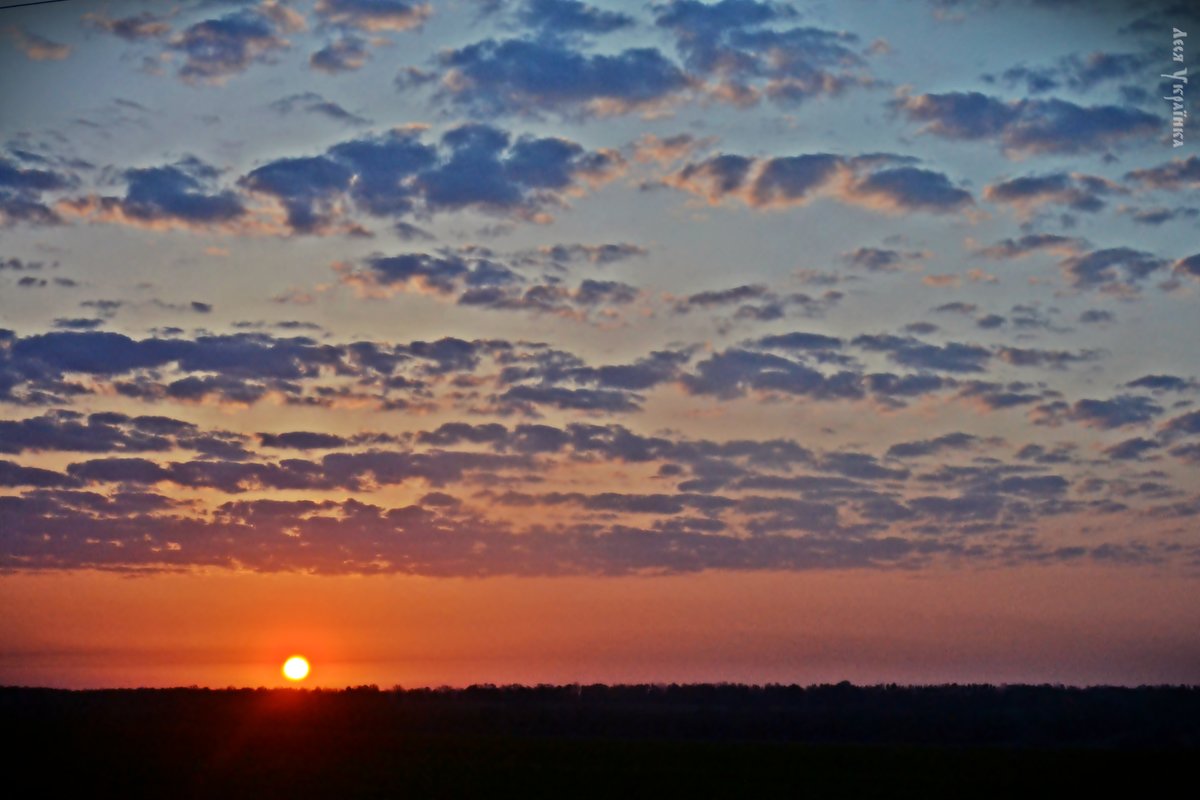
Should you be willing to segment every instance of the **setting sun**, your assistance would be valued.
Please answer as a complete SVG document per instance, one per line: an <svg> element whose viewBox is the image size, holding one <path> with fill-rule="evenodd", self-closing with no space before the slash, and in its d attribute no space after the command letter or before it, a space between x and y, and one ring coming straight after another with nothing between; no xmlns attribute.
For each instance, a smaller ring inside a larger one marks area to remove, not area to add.
<svg viewBox="0 0 1200 800"><path fill-rule="evenodd" d="M301 656L292 656L285 661L282 667L282 673L288 680L295 681L299 681L305 679L308 675L310 670L310 666L307 660Z"/></svg>

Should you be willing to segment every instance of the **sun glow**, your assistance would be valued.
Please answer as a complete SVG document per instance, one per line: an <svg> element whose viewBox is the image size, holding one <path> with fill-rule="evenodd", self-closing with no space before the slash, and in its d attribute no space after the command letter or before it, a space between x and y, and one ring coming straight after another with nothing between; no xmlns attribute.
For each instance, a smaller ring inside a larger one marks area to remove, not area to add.
<svg viewBox="0 0 1200 800"><path fill-rule="evenodd" d="M310 666L308 662L304 657L296 655L288 658L284 663L282 667L282 673L288 680L295 681L300 681L306 678L310 671Z"/></svg>

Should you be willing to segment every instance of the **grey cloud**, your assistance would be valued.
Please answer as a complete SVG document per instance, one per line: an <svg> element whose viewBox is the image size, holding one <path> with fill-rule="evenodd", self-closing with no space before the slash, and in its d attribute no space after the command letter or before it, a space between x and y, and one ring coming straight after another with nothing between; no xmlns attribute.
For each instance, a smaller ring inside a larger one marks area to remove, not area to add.
<svg viewBox="0 0 1200 800"><path fill-rule="evenodd" d="M1010 155L1051 154L1073 154L1105 149L1126 139L1142 139L1153 135L1160 129L1161 121L1157 116L1136 108L1111 105L1084 106L1058 99L1026 99L1007 101L977 92L949 92L938 94L907 95L895 100L892 106L911 121L924 123L924 131L942 138L961 140L993 139Z"/></svg>
<svg viewBox="0 0 1200 800"><path fill-rule="evenodd" d="M620 155L610 151L588 151L576 143L560 138L511 137L507 132L489 126L468 124L451 129L441 137L440 147L422 143L416 130L395 130L383 135L347 141L329 148L324 155L276 160L252 171L240 181L246 189L275 197L286 208L289 226L297 233L320 233L340 223L335 211L347 197L362 211L373 216L399 217L465 209L518 218L535 219L551 208L565 207L567 194L612 179L624 165Z"/></svg>
<svg viewBox="0 0 1200 800"><path fill-rule="evenodd" d="M1080 289L1093 289L1115 294L1129 294L1138 291L1138 285L1154 273L1167 267L1169 262L1150 253L1127 247L1117 247L1090 251L1065 258L1060 263L1060 267L1071 286Z"/></svg>
<svg viewBox="0 0 1200 800"><path fill-rule="evenodd" d="M911 458L928 456L948 450L963 450L971 448L980 442L980 438L970 434L957 432L930 439L901 443L891 446L887 452L887 456L893 458Z"/></svg>

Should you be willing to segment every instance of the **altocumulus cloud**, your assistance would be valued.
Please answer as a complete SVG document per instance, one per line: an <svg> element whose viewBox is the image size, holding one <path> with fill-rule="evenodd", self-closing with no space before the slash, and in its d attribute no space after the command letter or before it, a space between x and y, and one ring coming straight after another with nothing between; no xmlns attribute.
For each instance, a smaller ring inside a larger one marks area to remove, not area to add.
<svg viewBox="0 0 1200 800"><path fill-rule="evenodd" d="M306 27L303 16L277 2L264 2L260 7L245 9L192 24L168 41L170 50L180 53L184 59L177 73L185 81L191 83L222 83L255 63L267 60L276 52L287 48L290 44L284 35L302 30Z"/></svg>
<svg viewBox="0 0 1200 800"><path fill-rule="evenodd" d="M1151 137L1160 130L1161 121L1156 115L1131 107L1110 105L1084 106L1060 99L1026 99L1007 101L978 92L951 92L936 94L902 94L892 106L911 121L923 123L923 132L946 139L995 141L1008 155L1073 154L1106 149L1125 140Z"/></svg>
<svg viewBox="0 0 1200 800"><path fill-rule="evenodd" d="M76 179L67 173L39 166L25 167L17 156L7 157L0 155L0 227L6 227L20 223L35 225L53 225L62 221L57 213L49 204L45 193L68 189L76 183Z"/></svg>
<svg viewBox="0 0 1200 800"><path fill-rule="evenodd" d="M607 115L660 109L694 82L683 70L654 47L631 48L612 54L592 54L579 51L568 43L552 39L488 39L440 54L438 64L443 76L435 96L482 115L507 114L534 114L547 110L579 115ZM402 72L401 89L407 85Z"/></svg>
<svg viewBox="0 0 1200 800"><path fill-rule="evenodd" d="M488 125L470 124L450 129L436 145L423 143L420 131L405 129L339 143L318 156L288 158L272 161L248 173L239 182L244 189L275 199L285 209L288 227L295 233L318 233L359 228L355 223L339 218L338 209L348 199L356 209L373 217L395 217L470 209L501 216L537 221L547 219L550 209L565 207L569 194L600 185L619 175L625 160L615 151L588 151L579 144L562 138L522 136L515 139L507 132Z"/></svg>
<svg viewBox="0 0 1200 800"><path fill-rule="evenodd" d="M813 97L838 94L850 87L871 85L873 81L862 69L865 60L856 51L860 43L856 34L807 26L787 26L799 13L789 5L748 0L725 0L710 4L689 0L673 0L658 7L654 24L672 34L686 66L697 78L712 82L707 91L716 98L744 106L766 97L785 104L796 104Z"/></svg>
<svg viewBox="0 0 1200 800"><path fill-rule="evenodd" d="M105 222L157 229L237 230L245 228L246 210L240 197L233 190L217 188L220 170L194 157L189 157L173 164L127 169L121 175L127 187L124 197L94 196L62 201L58 208L65 214L81 216L95 222Z"/></svg>
<svg viewBox="0 0 1200 800"><path fill-rule="evenodd" d="M939 214L963 212L975 204L970 192L957 186L943 173L915 166L911 157L882 154L873 154L851 157L826 153L766 158L755 158L731 154L719 154L700 161L688 163L664 179L665 184L699 196L714 204L733 198L753 208L772 209L803 205L823 195L843 203L889 213L919 211Z"/></svg>

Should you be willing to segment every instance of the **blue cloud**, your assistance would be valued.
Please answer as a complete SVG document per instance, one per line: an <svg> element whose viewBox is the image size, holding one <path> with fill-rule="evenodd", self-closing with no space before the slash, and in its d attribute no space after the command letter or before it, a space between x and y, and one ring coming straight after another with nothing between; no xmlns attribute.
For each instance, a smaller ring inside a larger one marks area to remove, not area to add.
<svg viewBox="0 0 1200 800"><path fill-rule="evenodd" d="M230 77L246 70L251 64L267 60L276 52L286 48L289 44L282 34L302 26L303 22L292 12L280 6L265 6L260 9L246 9L196 23L181 31L170 43L170 48L183 54L184 60L178 71L179 76L188 82L221 83Z"/></svg>
<svg viewBox="0 0 1200 800"><path fill-rule="evenodd" d="M995 140L1006 153L1013 155L1046 154L1073 154L1106 149L1127 139L1143 139L1155 135L1162 127L1159 117L1139 109L1114 105L1084 106L1058 99L1027 99L1007 101L977 92L952 92L939 94L906 95L891 105L911 121L924 123L923 131L942 138L960 140Z"/></svg>
<svg viewBox="0 0 1200 800"><path fill-rule="evenodd" d="M797 103L819 95L836 94L853 85L869 85L873 81L858 71L864 61L853 49L859 42L857 35L811 27L773 27L794 19L798 13L788 5L750 0L722 0L712 5L691 0L673 0L659 7L655 24L673 34L686 66L696 75L717 80L716 97L740 104L752 103L764 96L784 103Z"/></svg>
<svg viewBox="0 0 1200 800"><path fill-rule="evenodd" d="M613 55L589 55L559 41L516 39L500 40L489 39L442 53L438 61L447 74L438 96L481 115L512 114L534 115L546 111L580 115L603 115L655 108L691 85L688 75L654 48L630 48Z"/></svg>
<svg viewBox="0 0 1200 800"><path fill-rule="evenodd" d="M403 0L318 0L314 8L319 19L325 24L375 33L406 31L420 28L432 15L433 11L431 3L416 3Z"/></svg>
<svg viewBox="0 0 1200 800"><path fill-rule="evenodd" d="M421 143L419 131L395 130L383 135L352 140L333 146L320 156L276 160L254 170L241 179L242 187L275 197L286 209L289 226L297 233L322 233L339 223L336 212L344 198L352 199L355 207L368 215L397 217L474 208L488 213L530 219L542 213L545 208L565 205L565 194L587 184L606 181L622 169L623 159L613 151L586 151L581 145L561 138L512 137L505 131L486 125L470 124L451 129L441 138L441 147Z"/></svg>
<svg viewBox="0 0 1200 800"><path fill-rule="evenodd" d="M519 14L520 21L529 28L539 30L547 35L604 34L634 26L635 20L627 14L600 9L577 0L527 0Z"/></svg>
<svg viewBox="0 0 1200 800"><path fill-rule="evenodd" d="M23 167L16 161L0 155L0 227L24 223L36 225L53 225L62 222L59 214L46 203L43 193L63 190L75 186L76 180L68 174L48 169Z"/></svg>

